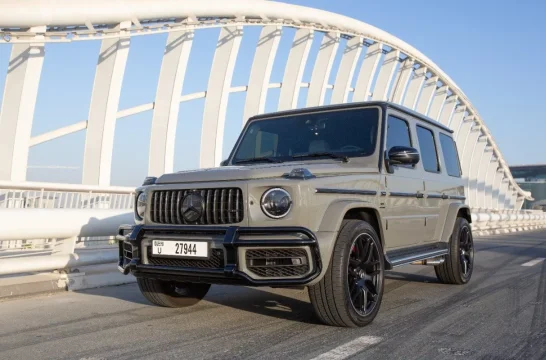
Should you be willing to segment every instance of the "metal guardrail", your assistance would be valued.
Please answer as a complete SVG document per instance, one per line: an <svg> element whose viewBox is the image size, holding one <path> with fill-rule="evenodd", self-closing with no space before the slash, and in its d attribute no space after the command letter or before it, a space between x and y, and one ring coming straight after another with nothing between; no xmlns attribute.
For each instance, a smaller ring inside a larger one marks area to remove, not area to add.
<svg viewBox="0 0 546 360"><path fill-rule="evenodd" d="M67 202L70 206L65 207L65 201L56 201L44 206L30 207L37 202L11 201L4 202L4 207L0 206L0 275L40 271L47 271L89 265L115 262L117 258L116 244L113 238L120 224L133 223L133 204L134 188L108 187L62 184L0 182L0 194L18 194L17 197L10 195L9 199L28 199L28 194L54 194L62 199L84 193L87 197L80 201ZM489 235L546 228L546 212L531 210L516 211L505 210L473 209L472 214L473 221L472 226L476 235ZM121 202L115 199L130 198ZM30 206L18 206L24 204Z"/></svg>

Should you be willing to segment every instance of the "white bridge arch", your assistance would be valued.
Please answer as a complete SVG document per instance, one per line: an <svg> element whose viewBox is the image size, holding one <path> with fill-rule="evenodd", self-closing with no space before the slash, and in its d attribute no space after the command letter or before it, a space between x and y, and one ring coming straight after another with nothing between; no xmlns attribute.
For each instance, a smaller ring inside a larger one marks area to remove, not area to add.
<svg viewBox="0 0 546 360"><path fill-rule="evenodd" d="M109 186L116 119L151 110L153 114L148 174L156 175L173 170L175 136L180 102L205 98L200 153L200 167L217 166L221 160L222 143L229 93L247 92L244 110L244 118L264 111L268 88L280 87L279 109L295 108L301 87L308 87L307 107L324 104L326 89L332 89L331 103L345 103L352 91L352 101L375 100L389 100L420 112L452 128L460 153L464 176L467 181L467 201L473 209L487 212L506 209L520 210L524 199L531 199L531 194L522 190L515 181L500 151L481 116L460 88L429 58L405 42L373 26L348 17L316 9L269 1L255 0L185 0L96 0L83 3L69 0L29 0L22 2L10 1L0 3L0 44L10 42L12 47L0 118L0 181L25 182L29 147L79 131L87 131L83 170L83 184ZM45 42L101 41L88 119L35 137L30 137L40 76L45 53ZM132 37L168 32L155 101L128 109L118 110L121 86ZM221 28L206 92L180 96L195 32L212 26ZM231 87L231 81L242 37L249 26L260 26L261 30L247 86ZM270 77L282 30L287 27L296 28L282 83L270 83ZM326 33L315 60L308 56L315 32ZM333 84L328 84L334 58L339 50L344 52ZM314 65L310 83L302 83L303 69L312 60ZM348 39L344 50L339 47L341 37ZM360 67L356 67L360 57L364 57Z"/></svg>

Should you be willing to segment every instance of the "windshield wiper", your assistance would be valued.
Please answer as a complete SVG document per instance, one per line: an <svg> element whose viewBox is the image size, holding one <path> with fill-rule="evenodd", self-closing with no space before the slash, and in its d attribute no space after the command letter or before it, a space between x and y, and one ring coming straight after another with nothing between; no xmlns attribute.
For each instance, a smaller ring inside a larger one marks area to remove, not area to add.
<svg viewBox="0 0 546 360"><path fill-rule="evenodd" d="M278 159L271 157L255 157L257 158L241 159L243 160L234 161L234 164L250 163L261 162L277 163L281 163L282 161Z"/></svg>
<svg viewBox="0 0 546 360"><path fill-rule="evenodd" d="M331 152L317 152L313 153L301 154L293 155L292 158L296 158L317 157L329 157L335 159L339 159L343 161L343 162L347 162L350 160L347 156Z"/></svg>

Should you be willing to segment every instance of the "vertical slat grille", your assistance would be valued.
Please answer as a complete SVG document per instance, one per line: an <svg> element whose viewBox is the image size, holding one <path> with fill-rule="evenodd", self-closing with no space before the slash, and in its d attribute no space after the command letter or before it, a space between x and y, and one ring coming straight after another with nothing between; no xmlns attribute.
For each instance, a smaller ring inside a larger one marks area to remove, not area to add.
<svg viewBox="0 0 546 360"><path fill-rule="evenodd" d="M181 190L168 190L154 191L151 196L150 213L152 222L162 224L210 225L227 224L239 223L244 219L244 209L242 191L238 188L223 188L221 189L203 189ZM202 215L197 221L190 223L185 220L181 210L185 196L191 193L199 194L203 200L204 205Z"/></svg>

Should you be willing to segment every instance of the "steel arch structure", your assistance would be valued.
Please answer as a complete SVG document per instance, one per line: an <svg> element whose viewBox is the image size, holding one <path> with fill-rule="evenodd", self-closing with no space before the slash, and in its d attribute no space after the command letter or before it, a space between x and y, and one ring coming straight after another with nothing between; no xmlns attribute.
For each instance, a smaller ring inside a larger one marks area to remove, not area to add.
<svg viewBox="0 0 546 360"><path fill-rule="evenodd" d="M96 0L85 3L61 0L52 3L44 0L13 1L0 3L0 44L10 42L12 47L0 118L0 164L0 180L25 181L29 147L79 131L86 131L83 182L89 185L109 186L115 124L117 119L149 110L153 112L148 171L151 176L173 171L175 135L180 103L205 97L200 152L200 167L212 167L220 163L227 105L230 93L245 92L244 118L263 112L268 88L280 88L278 110L296 108L301 88L308 88L306 106L324 105L326 90L331 89L331 103L347 102L352 92L352 101L389 100L420 112L453 129L467 186L467 201L475 211L514 210L520 210L524 199L531 199L531 194L522 190L515 181L493 137L476 109L457 84L431 60L412 46L384 31L352 18L311 8L264 0L186 0ZM101 42L88 119L35 137L30 137L46 42L97 41ZM159 33L168 33L154 102L122 110L118 109L121 87L132 37ZM195 31L213 27L221 28L206 91L181 96ZM261 27L247 86L231 87L231 81L245 27ZM282 83L269 83L280 39L286 27L296 28ZM313 60L308 54L316 32L324 33L318 55ZM311 82L302 84L303 71L308 62L313 62ZM332 74L334 58L340 50L342 55L338 73ZM340 38L347 39L345 48L340 47ZM331 75L335 77L333 85L327 82Z"/></svg>

